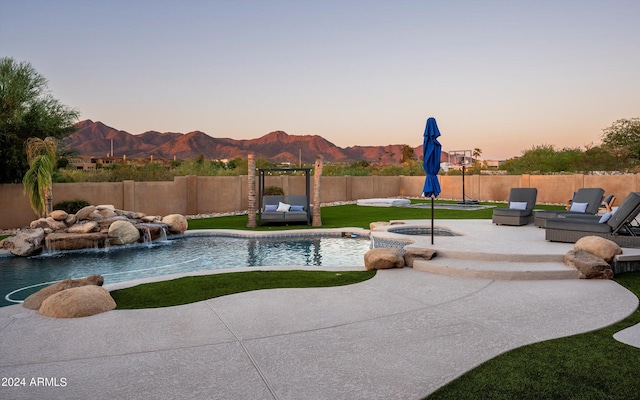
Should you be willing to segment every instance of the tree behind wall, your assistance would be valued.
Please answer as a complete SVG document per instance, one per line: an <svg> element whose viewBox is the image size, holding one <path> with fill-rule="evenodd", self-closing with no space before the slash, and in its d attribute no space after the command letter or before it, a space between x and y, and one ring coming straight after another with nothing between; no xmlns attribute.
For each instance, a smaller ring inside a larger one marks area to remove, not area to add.
<svg viewBox="0 0 640 400"><path fill-rule="evenodd" d="M0 183L20 183L28 168L26 151L26 142L29 137L37 137L43 139L47 137L62 139L74 131L73 123L78 119L79 112L62 104L49 93L46 79L41 75L28 62L17 62L12 58L0 58Z"/></svg>

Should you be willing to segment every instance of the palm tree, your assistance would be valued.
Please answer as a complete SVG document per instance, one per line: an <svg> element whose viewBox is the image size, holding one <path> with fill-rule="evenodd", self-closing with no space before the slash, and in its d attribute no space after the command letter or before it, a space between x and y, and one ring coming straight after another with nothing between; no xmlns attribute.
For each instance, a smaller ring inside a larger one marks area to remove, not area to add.
<svg viewBox="0 0 640 400"><path fill-rule="evenodd" d="M28 195L31 206L37 215L41 217L48 214L52 211L53 193L53 186L52 177L56 161L57 139L52 137L48 137L43 140L37 137L32 137L27 140L27 159L30 167L23 179L24 191Z"/></svg>

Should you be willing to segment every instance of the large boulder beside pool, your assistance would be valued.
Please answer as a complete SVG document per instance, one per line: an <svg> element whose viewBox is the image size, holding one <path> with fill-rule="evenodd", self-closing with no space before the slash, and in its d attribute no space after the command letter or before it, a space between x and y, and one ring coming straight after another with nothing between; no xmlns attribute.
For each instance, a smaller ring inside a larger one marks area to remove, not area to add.
<svg viewBox="0 0 640 400"><path fill-rule="evenodd" d="M87 277L78 279L66 279L46 287L31 295L26 298L23 303L23 306L29 309L36 310L40 309L42 302L52 295L67 289L89 285L102 286L104 281L103 275L91 275Z"/></svg>
<svg viewBox="0 0 640 400"><path fill-rule="evenodd" d="M166 224L170 233L178 234L182 233L187 230L188 226L187 219L183 215L179 214L171 214L166 216L162 219L162 223Z"/></svg>
<svg viewBox="0 0 640 400"><path fill-rule="evenodd" d="M603 259L608 263L612 262L615 256L623 253L622 248L616 243L608 239L596 236L587 236L579 239L574 245L574 250L583 250Z"/></svg>
<svg viewBox="0 0 640 400"><path fill-rule="evenodd" d="M136 227L131 223L125 220L117 220L110 224L108 231L108 235L110 244L117 245L125 245L135 243L140 239L140 233Z"/></svg>
<svg viewBox="0 0 640 400"><path fill-rule="evenodd" d="M372 270L396 268L402 268L405 264L402 251L394 248L375 248L367 251L364 256L365 269Z"/></svg>
<svg viewBox="0 0 640 400"><path fill-rule="evenodd" d="M45 231L41 228L34 229L24 229L14 236L6 238L2 241L2 248L17 256L23 256L28 257L40 253L43 247L45 236Z"/></svg>
<svg viewBox="0 0 640 400"><path fill-rule="evenodd" d="M580 279L613 279L614 274L610 265L603 259L589 252L582 250L571 250L565 254L564 260L565 264L578 270Z"/></svg>
<svg viewBox="0 0 640 400"><path fill-rule="evenodd" d="M55 318L73 318L90 316L115 309L116 304L108 291L100 286L92 285L88 285L64 290L54 294L45 299L39 309L39 313L44 316Z"/></svg>

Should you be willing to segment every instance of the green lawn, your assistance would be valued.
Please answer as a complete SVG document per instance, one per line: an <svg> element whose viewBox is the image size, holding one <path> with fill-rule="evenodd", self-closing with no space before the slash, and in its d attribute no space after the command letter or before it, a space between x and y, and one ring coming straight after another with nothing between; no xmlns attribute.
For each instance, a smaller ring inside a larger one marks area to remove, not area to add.
<svg viewBox="0 0 640 400"><path fill-rule="evenodd" d="M371 222L404 219L431 219L431 208L381 207L358 206L354 204L337 206L321 207L322 228L358 227L368 229ZM244 215L232 216L197 219L188 220L189 229L246 229L248 217ZM493 213L492 208L477 210L456 210L434 209L434 219L491 219ZM264 230L303 229L312 227L302 224L294 224L289 226L279 225L268 225L251 230ZM564 209L564 206L557 206L539 205L536 209ZM506 207L506 203L480 203L484 205ZM430 203L430 200L412 200L412 203ZM454 201L438 201L437 203L458 203Z"/></svg>
<svg viewBox="0 0 640 400"><path fill-rule="evenodd" d="M640 309L637 309L632 315L620 322L599 330L578 335L537 343L512 350L488 361L439 389L427 398L431 400L450 399L537 399L612 399L627 400L640 398L640 349L619 342L613 338L613 334L627 327L640 323ZM619 275L614 279L640 298L640 273L633 272Z"/></svg>
<svg viewBox="0 0 640 400"><path fill-rule="evenodd" d="M342 286L360 282L371 278L375 275L375 271L311 271L294 270L290 271L256 271L214 274L210 275L185 277L172 280L144 284L110 292L119 309L133 309L165 307L196 302L230 294L262 289L285 288L300 288Z"/></svg>

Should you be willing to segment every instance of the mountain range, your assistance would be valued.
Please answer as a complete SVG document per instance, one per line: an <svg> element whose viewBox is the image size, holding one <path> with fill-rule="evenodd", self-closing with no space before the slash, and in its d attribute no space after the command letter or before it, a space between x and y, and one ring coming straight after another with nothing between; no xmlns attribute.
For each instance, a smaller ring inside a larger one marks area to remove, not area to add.
<svg viewBox="0 0 640 400"><path fill-rule="evenodd" d="M110 152L113 139L113 155L117 157L140 158L148 158L152 156L159 158L185 160L195 158L201 154L210 159L232 159L238 157L245 158L250 153L254 153L257 158L262 157L273 162L286 162L297 164L301 158L303 163L313 163L317 155L322 155L325 161L334 161L351 162L364 160L384 164L399 163L402 157L403 144L395 144L383 146L357 146L342 148L317 135L290 135L282 131L272 132L256 139L238 140L227 138L216 138L199 131L183 133L149 131L135 135L108 126L99 121L85 120L76 124L77 130L63 141L67 149L74 150L81 155L90 156L105 156ZM418 159L422 153L422 145L414 148L414 153Z"/></svg>

